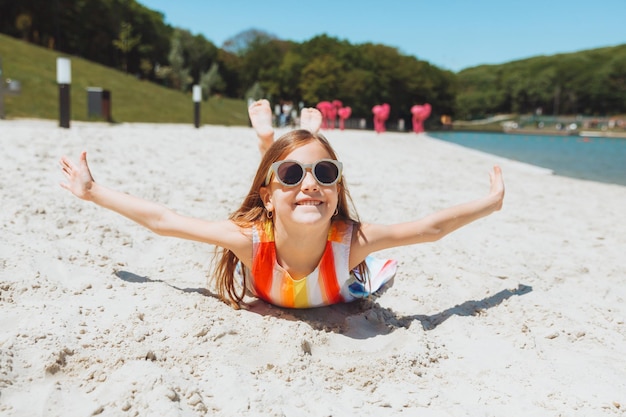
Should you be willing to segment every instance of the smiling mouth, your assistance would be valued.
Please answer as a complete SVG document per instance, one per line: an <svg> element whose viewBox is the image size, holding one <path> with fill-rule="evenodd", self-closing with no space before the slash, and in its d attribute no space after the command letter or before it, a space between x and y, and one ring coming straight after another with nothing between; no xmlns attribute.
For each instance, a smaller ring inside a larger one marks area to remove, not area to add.
<svg viewBox="0 0 626 417"><path fill-rule="evenodd" d="M301 201L296 203L297 206L318 206L322 204L322 202L321 201L313 200L307 200L305 201Z"/></svg>

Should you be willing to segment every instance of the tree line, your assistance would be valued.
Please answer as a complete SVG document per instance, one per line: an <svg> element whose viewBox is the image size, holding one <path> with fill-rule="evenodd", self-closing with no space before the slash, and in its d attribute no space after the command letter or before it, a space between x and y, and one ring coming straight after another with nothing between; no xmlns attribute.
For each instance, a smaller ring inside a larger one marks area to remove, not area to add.
<svg viewBox="0 0 626 417"><path fill-rule="evenodd" d="M508 113L526 114L540 112L545 115L558 115L562 114L607 116L626 113L626 45L617 46L549 56L540 56L499 65L484 65L460 71L457 75L458 89L456 98L455 117L466 119L479 118L489 114Z"/></svg>
<svg viewBox="0 0 626 417"><path fill-rule="evenodd" d="M215 94L236 98L267 98L274 102L283 101L312 106L321 101L338 100L351 107L353 117L371 118L373 105L388 103L391 107L390 120L399 118L410 119L412 105L430 103L433 109L430 124L438 122L440 115L452 115L456 118L469 119L497 113L529 113L541 108L544 114L607 114L624 113L626 104L626 45L547 57L538 57L500 65L480 66L455 73L437 67L385 45L368 43L354 45L346 41L322 35L300 43L282 40L266 32L252 29L236 34L219 47L203 36L166 24L163 15L131 0L0 0L0 32L61 52L82 57L176 89L188 91L193 84L201 84L205 97Z"/></svg>

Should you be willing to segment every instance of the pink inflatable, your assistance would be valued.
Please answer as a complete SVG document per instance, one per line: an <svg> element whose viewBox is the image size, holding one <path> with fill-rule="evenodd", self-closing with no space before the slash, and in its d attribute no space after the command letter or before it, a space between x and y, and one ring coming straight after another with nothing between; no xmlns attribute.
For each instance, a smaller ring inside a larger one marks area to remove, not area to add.
<svg viewBox="0 0 626 417"><path fill-rule="evenodd" d="M333 100L332 102L326 101L319 102L316 107L322 114L322 122L321 129L334 129L336 125L336 120L339 110L344 106L340 100Z"/></svg>
<svg viewBox="0 0 626 417"><path fill-rule="evenodd" d="M349 118L351 115L351 107L347 106L345 107L341 107L338 111L338 115L340 119L339 126L340 130L344 130L345 128L345 120Z"/></svg>
<svg viewBox="0 0 626 417"><path fill-rule="evenodd" d="M332 104L332 108L329 115L329 125L331 129L334 129L336 125L336 118L338 114L339 109L342 108L343 104L340 100L333 100L331 104Z"/></svg>
<svg viewBox="0 0 626 417"><path fill-rule="evenodd" d="M424 132L423 122L430 116L431 112L431 106L428 102L423 105L415 105L411 108L413 129L414 133L420 133Z"/></svg>
<svg viewBox="0 0 626 417"><path fill-rule="evenodd" d="M337 115L338 110L334 105L330 107L329 108L327 114L328 121L327 125L329 129L333 129L335 128Z"/></svg>
<svg viewBox="0 0 626 417"><path fill-rule="evenodd" d="M322 115L322 123L321 128L323 129L327 129L328 127L328 121L331 110L333 106L331 102L327 101L322 101L317 104L316 107L321 113Z"/></svg>
<svg viewBox="0 0 626 417"><path fill-rule="evenodd" d="M390 112L390 104L385 103L381 105L376 105L372 108L372 112L374 115L374 129L377 133L381 133L386 131L385 122L389 118Z"/></svg>

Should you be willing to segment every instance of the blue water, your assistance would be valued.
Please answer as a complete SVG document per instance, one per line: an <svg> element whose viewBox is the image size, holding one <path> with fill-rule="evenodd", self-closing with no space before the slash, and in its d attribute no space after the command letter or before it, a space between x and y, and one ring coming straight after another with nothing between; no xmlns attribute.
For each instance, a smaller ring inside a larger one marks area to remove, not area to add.
<svg viewBox="0 0 626 417"><path fill-rule="evenodd" d="M429 136L442 140L496 155L550 169L557 175L626 186L626 139L571 136L529 135L464 132L428 132Z"/></svg>

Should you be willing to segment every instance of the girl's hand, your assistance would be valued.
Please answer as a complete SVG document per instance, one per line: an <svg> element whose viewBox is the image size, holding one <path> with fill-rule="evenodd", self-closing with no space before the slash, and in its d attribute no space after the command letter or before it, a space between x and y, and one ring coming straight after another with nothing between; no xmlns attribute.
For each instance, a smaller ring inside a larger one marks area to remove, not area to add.
<svg viewBox="0 0 626 417"><path fill-rule="evenodd" d="M86 158L86 151L83 151L80 156L79 163L76 165L70 160L64 156L60 158L60 166L68 182L60 182L60 186L68 190L77 197L86 200L90 200L90 191L94 183L94 181L89 169Z"/></svg>
<svg viewBox="0 0 626 417"><path fill-rule="evenodd" d="M501 168L497 165L495 165L493 170L490 174L490 184L491 182L490 191L490 196L496 199L495 211L500 210L502 207L505 191Z"/></svg>

